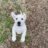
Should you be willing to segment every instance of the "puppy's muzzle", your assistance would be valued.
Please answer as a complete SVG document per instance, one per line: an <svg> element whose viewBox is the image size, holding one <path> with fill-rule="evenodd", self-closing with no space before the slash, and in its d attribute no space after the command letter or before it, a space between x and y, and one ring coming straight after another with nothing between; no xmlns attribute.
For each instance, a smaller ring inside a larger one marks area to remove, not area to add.
<svg viewBox="0 0 48 48"><path fill-rule="evenodd" d="M21 26L21 22L20 21L16 23L18 24L16 25Z"/></svg>

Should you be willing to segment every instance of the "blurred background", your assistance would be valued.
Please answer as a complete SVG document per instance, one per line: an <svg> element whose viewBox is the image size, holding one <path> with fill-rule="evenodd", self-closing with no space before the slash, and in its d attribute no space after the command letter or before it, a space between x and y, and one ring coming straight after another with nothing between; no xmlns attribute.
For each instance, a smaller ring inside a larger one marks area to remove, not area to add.
<svg viewBox="0 0 48 48"><path fill-rule="evenodd" d="M48 48L48 0L0 0L0 48ZM20 35L16 37L18 37L17 41L13 43L11 40L11 32L12 26L14 22L11 16L10 15L11 11L15 11L20 12L21 11L26 13L27 15L27 22L26 20L27 28L27 32L26 39L25 43L20 43L20 40L19 42L20 39Z"/></svg>

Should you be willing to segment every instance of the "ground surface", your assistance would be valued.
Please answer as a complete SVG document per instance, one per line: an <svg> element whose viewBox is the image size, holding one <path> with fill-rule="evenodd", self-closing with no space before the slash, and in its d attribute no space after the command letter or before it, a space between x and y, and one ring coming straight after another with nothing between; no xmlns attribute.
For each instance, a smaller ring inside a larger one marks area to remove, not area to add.
<svg viewBox="0 0 48 48"><path fill-rule="evenodd" d="M25 3L25 6L27 10L27 21L26 20L27 28L28 28L28 31L27 32L26 42L25 43L21 43L17 41L14 43L11 41L11 28L13 23L11 17L9 16L10 13L9 12L10 12L10 8L14 8L14 5L11 6L10 2L7 7L7 4L4 4L4 5L2 4L2 8L0 8L1 11L0 11L0 43L1 45L0 45L0 48L21 48L21 47L24 48L25 47L25 48L48 48L48 0L26 0L25 2L27 3ZM4 43L2 44L2 42L4 42L5 39L5 44ZM3 6L5 5L6 7ZM8 7L10 7L8 8ZM2 30L4 30L2 31ZM6 2L7 2L7 1ZM13 6L13 7L12 7ZM8 9L8 10L7 9ZM19 38L20 38L20 37ZM18 39L19 40L19 39Z"/></svg>

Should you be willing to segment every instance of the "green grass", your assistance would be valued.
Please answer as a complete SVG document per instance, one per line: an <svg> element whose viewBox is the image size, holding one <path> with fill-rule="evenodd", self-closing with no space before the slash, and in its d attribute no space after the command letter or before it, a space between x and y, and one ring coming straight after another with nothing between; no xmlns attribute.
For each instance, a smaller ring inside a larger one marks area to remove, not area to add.
<svg viewBox="0 0 48 48"><path fill-rule="evenodd" d="M0 13L0 43L4 43L4 42L8 37L11 33L11 28L13 23L12 18L9 17L11 16L8 16L5 10L1 10Z"/></svg>
<svg viewBox="0 0 48 48"><path fill-rule="evenodd" d="M0 16L0 43L3 43L6 38L7 40L8 36L8 34L9 36L11 32L10 32L12 24L11 18L7 17L6 18L6 14L5 16L1 15Z"/></svg>

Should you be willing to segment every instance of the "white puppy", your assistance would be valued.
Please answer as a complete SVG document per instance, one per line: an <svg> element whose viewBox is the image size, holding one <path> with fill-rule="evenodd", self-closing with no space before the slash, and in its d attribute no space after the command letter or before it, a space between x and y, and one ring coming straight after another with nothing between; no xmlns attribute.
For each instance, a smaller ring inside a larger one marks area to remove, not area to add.
<svg viewBox="0 0 48 48"><path fill-rule="evenodd" d="M11 15L14 20L14 24L12 28L12 41L16 41L16 34L22 34L21 37L21 42L24 42L25 40L25 39L27 28L25 23L26 19L26 14L24 13L16 14L13 12L11 12Z"/></svg>

